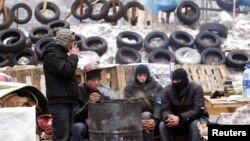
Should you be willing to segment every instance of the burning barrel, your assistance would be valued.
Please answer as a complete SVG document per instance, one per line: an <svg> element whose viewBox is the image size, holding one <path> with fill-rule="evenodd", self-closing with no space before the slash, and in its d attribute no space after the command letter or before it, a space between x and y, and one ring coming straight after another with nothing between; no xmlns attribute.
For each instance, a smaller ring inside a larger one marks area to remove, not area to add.
<svg viewBox="0 0 250 141"><path fill-rule="evenodd" d="M142 131L141 114L141 107L142 101L140 100L129 100L131 101L123 100L109 100L111 101L107 101L99 103L90 103L88 109L89 107L89 117L90 121L89 128L89 132L90 140L93 141L143 141Z"/></svg>

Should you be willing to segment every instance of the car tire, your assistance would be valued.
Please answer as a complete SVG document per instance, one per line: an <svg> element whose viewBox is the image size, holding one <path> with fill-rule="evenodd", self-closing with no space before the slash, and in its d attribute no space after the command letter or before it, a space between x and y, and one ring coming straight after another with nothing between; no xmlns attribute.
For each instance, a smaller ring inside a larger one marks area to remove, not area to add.
<svg viewBox="0 0 250 141"><path fill-rule="evenodd" d="M96 3L102 3L103 5L100 12L97 14L93 14L94 8L93 6L93 10L89 17L91 20L99 21L100 20L104 18L102 17L104 17L108 14L109 10L109 6L108 3L109 5L108 1L104 0L100 0Z"/></svg>
<svg viewBox="0 0 250 141"><path fill-rule="evenodd" d="M127 12L130 8L135 7L139 9L140 10L145 10L144 6L139 2L135 1L131 1L127 3L123 6L123 16L126 21L128 21L128 17ZM138 17L137 15L134 20L133 18L133 23L137 23Z"/></svg>
<svg viewBox="0 0 250 141"><path fill-rule="evenodd" d="M178 63L181 64L200 64L201 60L201 56L199 52L195 49L187 47L182 47L184 48L180 48L176 50L175 55L176 58Z"/></svg>
<svg viewBox="0 0 250 141"><path fill-rule="evenodd" d="M13 55L13 61L12 59L13 65L37 65L38 63L38 59L37 55L33 50L29 48L25 48L25 49ZM22 57L25 57L23 56L28 56L29 58L29 62L26 64L20 64L18 60Z"/></svg>
<svg viewBox="0 0 250 141"><path fill-rule="evenodd" d="M225 64L226 60L226 57L224 52L221 51L223 50L216 48L208 48L204 50L203 50L201 54L201 63L204 64L217 65L221 65Z"/></svg>
<svg viewBox="0 0 250 141"><path fill-rule="evenodd" d="M115 22L119 20L123 15L123 3L119 0L115 0L116 7L117 6L120 8L116 11L117 12L112 15L109 15L109 11L112 7L112 1L108 1L108 4L109 8L107 9L109 9L107 14L104 18L105 21L108 22Z"/></svg>
<svg viewBox="0 0 250 141"><path fill-rule="evenodd" d="M144 39L144 48L147 53L149 53L153 50L159 48L168 49L169 43L169 39L167 35L163 32L159 31L155 31L148 33ZM160 38L162 41L160 45L159 46L153 45L150 44L151 40L156 38Z"/></svg>
<svg viewBox="0 0 250 141"><path fill-rule="evenodd" d="M244 51L238 50L233 50L228 53L226 59L227 57L226 61L227 67L232 68L241 68L243 69L246 65L246 64L250 63L250 55Z"/></svg>
<svg viewBox="0 0 250 141"><path fill-rule="evenodd" d="M54 35L53 30L51 28L47 27L36 27L32 29L29 31L29 36L33 44L34 42L34 45L37 41L44 37L53 37Z"/></svg>
<svg viewBox="0 0 250 141"><path fill-rule="evenodd" d="M204 31L200 32L196 35L195 40L195 44L197 49L201 52L205 49L208 48L220 48L221 42L221 41L220 37L216 34L212 32L207 31Z"/></svg>
<svg viewBox="0 0 250 141"><path fill-rule="evenodd" d="M11 66L11 60L7 54L0 53L0 65L1 69L2 67Z"/></svg>
<svg viewBox="0 0 250 141"><path fill-rule="evenodd" d="M56 20L49 22L46 26L52 29L54 34L55 37L56 35L56 33L59 29L64 28L70 29L70 23L66 21L62 20Z"/></svg>
<svg viewBox="0 0 250 141"><path fill-rule="evenodd" d="M199 30L201 31L199 32L204 31L208 31L213 32L219 35L219 36L223 38L227 38L228 34L228 29L225 25L218 23L205 23L201 25Z"/></svg>
<svg viewBox="0 0 250 141"><path fill-rule="evenodd" d="M128 47L123 47L118 49L115 57L116 61L116 63L121 64L139 63L141 62L141 56L140 54L136 49Z"/></svg>
<svg viewBox="0 0 250 141"><path fill-rule="evenodd" d="M149 57L148 59L149 63L171 63L171 62L175 63L176 61L175 55L170 51L166 49L161 48L157 48L150 52Z"/></svg>
<svg viewBox="0 0 250 141"><path fill-rule="evenodd" d="M18 24L25 24L29 22L31 20L32 16L32 9L27 4L23 3L17 3L19 4L15 4L12 8L11 10L12 12L14 17L14 21ZM21 8L25 9L27 13L27 17L23 19L20 19L15 15L16 11L20 8Z"/></svg>
<svg viewBox="0 0 250 141"><path fill-rule="evenodd" d="M22 30L15 28L11 28L4 30L0 32L0 52L7 53L15 53L20 51L24 49L26 46L25 41L26 43L26 38ZM12 38L16 38L14 37L18 38L18 40L12 44L6 44L4 43L5 39Z"/></svg>
<svg viewBox="0 0 250 141"><path fill-rule="evenodd" d="M35 51L39 59L42 59L42 56L46 48L45 48L47 44L52 43L50 42L54 42L55 44L55 39L51 37L45 37L40 39L36 42L35 47Z"/></svg>
<svg viewBox="0 0 250 141"><path fill-rule="evenodd" d="M183 47L188 47L193 48L195 43L194 37L190 34L184 31L173 31L175 32L171 33L170 38L170 46L173 48L177 49Z"/></svg>
<svg viewBox="0 0 250 141"><path fill-rule="evenodd" d="M40 4L39 2L35 8L34 13L35 17L37 20L38 21L43 24L47 24L52 21L57 20L60 18L60 11L59 7L55 4L51 2L47 2L47 9L48 9L54 12L55 13L53 17L47 17L42 14L41 11L43 8L43 3L45 2L40 2Z"/></svg>
<svg viewBox="0 0 250 141"><path fill-rule="evenodd" d="M83 3L88 7L85 11L84 14L78 14L77 12L77 8L80 3L80 0L75 0L71 6L71 12L73 16L77 19L82 20L89 18L93 10L92 3L91 5L90 1L86 0L83 0Z"/></svg>
<svg viewBox="0 0 250 141"><path fill-rule="evenodd" d="M177 8L177 16L181 22L187 25L190 25L196 22L200 18L200 14L201 14L199 6L194 2L190 1L184 1L180 3ZM194 11L195 15L191 17L185 15L182 11L183 8L187 8L185 7L189 7Z"/></svg>
<svg viewBox="0 0 250 141"><path fill-rule="evenodd" d="M81 51L85 50L82 48L84 46L82 44L85 42L86 38L86 37L80 34L75 34L75 44L77 44L77 46L80 50Z"/></svg>
<svg viewBox="0 0 250 141"><path fill-rule="evenodd" d="M120 32L117 37L117 47L120 48L125 46L133 48L137 50L140 50L142 48L143 44L143 39L141 35L135 32L131 31L122 31L124 32ZM128 38L130 40L132 39L136 41L135 43L130 43L123 40L123 38Z"/></svg>
<svg viewBox="0 0 250 141"><path fill-rule="evenodd" d="M104 38L97 36L93 36L88 38L83 42L82 47L82 49L85 51L92 51L96 52L99 56L101 56L106 52L108 47L107 42ZM100 44L100 46L95 47L91 47L95 44Z"/></svg>

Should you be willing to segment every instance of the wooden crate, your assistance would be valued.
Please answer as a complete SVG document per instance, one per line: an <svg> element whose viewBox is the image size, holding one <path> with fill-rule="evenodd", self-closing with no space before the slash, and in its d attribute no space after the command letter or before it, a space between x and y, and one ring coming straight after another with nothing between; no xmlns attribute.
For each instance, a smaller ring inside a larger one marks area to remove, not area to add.
<svg viewBox="0 0 250 141"><path fill-rule="evenodd" d="M223 91L223 85L224 81L228 79L228 73L227 69L225 65L199 65L201 64L194 65L190 65L185 64L181 65L175 65L175 69L180 68L184 68L187 72L189 76L190 80L193 80L197 82L202 85L205 94L209 94L216 90L221 91Z"/></svg>

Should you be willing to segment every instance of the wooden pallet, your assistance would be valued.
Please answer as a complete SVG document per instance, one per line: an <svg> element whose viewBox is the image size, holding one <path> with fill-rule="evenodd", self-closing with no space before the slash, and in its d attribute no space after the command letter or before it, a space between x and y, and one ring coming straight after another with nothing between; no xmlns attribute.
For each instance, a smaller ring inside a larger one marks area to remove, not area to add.
<svg viewBox="0 0 250 141"><path fill-rule="evenodd" d="M175 69L180 68L184 68L187 72L189 76L190 80L193 80L197 82L202 85L205 95L211 93L216 90L221 91L223 91L223 85L224 81L228 79L228 72L225 65L190 65L185 64L181 65L175 65Z"/></svg>

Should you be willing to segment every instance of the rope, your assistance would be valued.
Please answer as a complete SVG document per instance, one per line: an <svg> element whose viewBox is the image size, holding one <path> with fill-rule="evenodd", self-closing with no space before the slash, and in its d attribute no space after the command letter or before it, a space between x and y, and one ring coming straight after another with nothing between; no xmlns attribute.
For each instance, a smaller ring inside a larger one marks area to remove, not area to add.
<svg viewBox="0 0 250 141"><path fill-rule="evenodd" d="M7 7L5 5L5 0L0 0L0 12L3 12L3 21L6 21L8 16Z"/></svg>
<svg viewBox="0 0 250 141"><path fill-rule="evenodd" d="M0 0L0 12L2 12L4 7L5 0Z"/></svg>
<svg viewBox="0 0 250 141"><path fill-rule="evenodd" d="M43 0L43 7L41 11L41 13L45 12L47 8L47 0Z"/></svg>

